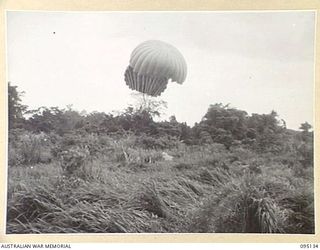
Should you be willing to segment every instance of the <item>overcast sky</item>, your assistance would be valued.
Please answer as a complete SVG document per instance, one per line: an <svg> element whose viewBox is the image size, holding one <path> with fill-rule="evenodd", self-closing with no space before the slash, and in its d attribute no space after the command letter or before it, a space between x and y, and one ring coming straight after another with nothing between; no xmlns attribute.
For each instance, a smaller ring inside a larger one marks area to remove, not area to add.
<svg viewBox="0 0 320 250"><path fill-rule="evenodd" d="M114 110L122 110L135 101L131 95L134 91L130 90L124 82L124 73L129 61L132 50L143 41L153 39L165 41L177 47L186 59L188 70L187 78L184 84L169 83L165 92L158 99L168 102L167 117L174 114L179 122L185 121L190 125L200 121L206 112L210 104L221 103L252 113L269 113L274 110L286 121L288 128L298 129L299 125L306 121L313 125L314 50L315 11L295 11L291 12L94 12L90 13L72 12L7 12L7 44L8 80L19 89L26 92L22 101L31 108L42 106L58 106L64 108L70 103L77 111L103 111L108 113Z"/></svg>

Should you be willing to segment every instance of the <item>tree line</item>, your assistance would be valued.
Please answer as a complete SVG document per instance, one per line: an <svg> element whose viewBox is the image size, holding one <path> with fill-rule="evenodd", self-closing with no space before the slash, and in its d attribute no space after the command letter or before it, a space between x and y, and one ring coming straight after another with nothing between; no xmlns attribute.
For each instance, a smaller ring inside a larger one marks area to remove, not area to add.
<svg viewBox="0 0 320 250"><path fill-rule="evenodd" d="M165 137L180 141L188 145L192 145L218 143L222 144L228 149L233 146L238 145L242 145L263 152L267 151L276 153L284 150L288 146L288 142L293 138L296 145L305 144L312 145L313 141L313 132L310 131L311 125L306 122L301 125L299 132L287 129L285 121L278 118L276 111L272 111L268 114L249 114L245 111L219 103L210 105L200 122L191 127L184 122L178 122L175 116L171 116L168 121L155 121L155 117L160 115L159 109L166 104L161 101L147 100L143 99L136 107L130 106L123 111L115 114L100 112L85 113L76 111L70 106L64 109L57 107L40 107L34 110L30 110L27 106L23 104L21 99L24 92L20 92L17 88L9 83L8 91L9 125L9 129L24 129L34 133L54 133L61 136L72 133L108 134L119 135L126 133L132 133L136 135L144 135L150 138L158 138Z"/></svg>

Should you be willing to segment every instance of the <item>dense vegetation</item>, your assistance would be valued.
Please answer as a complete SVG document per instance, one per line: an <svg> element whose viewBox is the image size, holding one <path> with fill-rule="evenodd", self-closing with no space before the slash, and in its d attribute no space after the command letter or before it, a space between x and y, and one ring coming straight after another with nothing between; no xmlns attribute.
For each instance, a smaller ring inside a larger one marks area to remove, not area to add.
<svg viewBox="0 0 320 250"><path fill-rule="evenodd" d="M145 99L135 107L131 106L117 115L100 112L80 113L71 108L43 107L31 111L21 101L22 93L18 92L17 87L9 85L9 133L7 219L7 233L115 233L138 232L214 232L257 233L314 233L313 151L313 133L308 122L301 124L300 131L287 129L284 121L279 120L276 112L249 115L244 111L221 104L211 105L201 121L192 127L180 122L173 115L168 121L156 122L155 117L160 115L160 109L165 103Z"/></svg>

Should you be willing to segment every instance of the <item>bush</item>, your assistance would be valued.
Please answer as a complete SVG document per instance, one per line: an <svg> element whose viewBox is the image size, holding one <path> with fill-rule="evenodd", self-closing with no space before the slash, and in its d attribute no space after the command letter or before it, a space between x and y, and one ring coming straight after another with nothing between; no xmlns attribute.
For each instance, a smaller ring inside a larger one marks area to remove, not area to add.
<svg viewBox="0 0 320 250"><path fill-rule="evenodd" d="M143 136L136 137L135 140L135 145L136 147L140 147L144 149L148 149L161 150L170 149L178 147L182 144L177 138L168 136L158 137L154 137L146 135L141 135Z"/></svg>
<svg viewBox="0 0 320 250"><path fill-rule="evenodd" d="M82 178L86 178L87 167L86 164L88 161L90 154L89 150L87 148L83 148L78 146L74 146L69 149L70 150L62 151L60 154L60 163L64 174L68 176L72 176L71 175L75 176L76 175Z"/></svg>
<svg viewBox="0 0 320 250"><path fill-rule="evenodd" d="M30 165L40 163L49 163L52 159L51 149L52 145L48 139L47 135L43 133L37 134L30 133L26 131L20 130L19 131L15 130L15 131L10 132L9 136L8 161L9 165L15 166L16 165Z"/></svg>

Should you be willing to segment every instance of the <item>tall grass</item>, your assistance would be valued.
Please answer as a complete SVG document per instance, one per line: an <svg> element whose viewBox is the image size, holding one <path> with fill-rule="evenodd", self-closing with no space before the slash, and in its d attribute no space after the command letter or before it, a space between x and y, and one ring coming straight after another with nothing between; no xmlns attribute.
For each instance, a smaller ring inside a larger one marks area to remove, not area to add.
<svg viewBox="0 0 320 250"><path fill-rule="evenodd" d="M151 232L160 233L164 232L177 233L191 232L270 233L314 233L314 211L312 178L312 170L305 171L303 176L296 175L296 168L301 167L297 162L286 164L282 159L252 152L239 146L228 151L222 146L218 144L199 146L187 146L180 143L172 144L164 150L145 147L148 143L140 146L137 138L130 136L126 138L100 138L96 137L84 138L68 138L60 148L51 163L42 163L34 159L19 165L9 165L7 221L7 233L130 233ZM163 151L174 157L172 162L161 157Z"/></svg>

